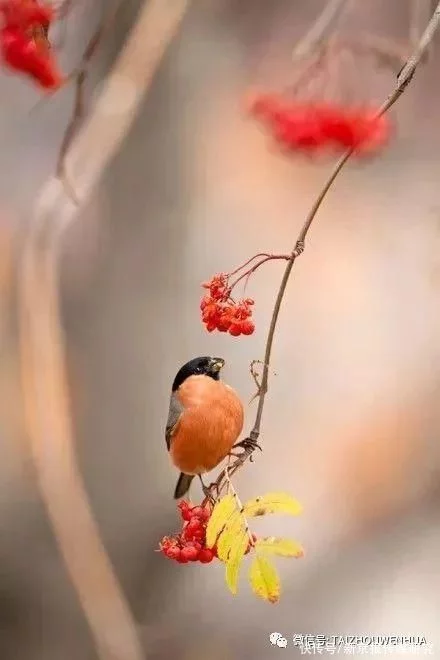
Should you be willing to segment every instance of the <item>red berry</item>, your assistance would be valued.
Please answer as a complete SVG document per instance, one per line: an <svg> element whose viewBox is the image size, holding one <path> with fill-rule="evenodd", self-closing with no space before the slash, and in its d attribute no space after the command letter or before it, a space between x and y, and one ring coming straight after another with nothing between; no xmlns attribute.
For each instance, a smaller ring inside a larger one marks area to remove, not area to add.
<svg viewBox="0 0 440 660"><path fill-rule="evenodd" d="M182 537L186 540L193 540L195 539L200 540L204 539L205 531L201 522L197 517L192 517L188 523L185 526L182 532Z"/></svg>
<svg viewBox="0 0 440 660"><path fill-rule="evenodd" d="M184 521L189 521L191 518L191 509L187 501L182 501L178 504L178 508L180 509L181 516Z"/></svg>
<svg viewBox="0 0 440 660"><path fill-rule="evenodd" d="M200 552L198 556L199 561L202 563L210 563L213 559L215 555L214 554L212 550L208 548L203 548Z"/></svg>
<svg viewBox="0 0 440 660"><path fill-rule="evenodd" d="M199 552L196 547L195 547L191 545L186 545L188 546L183 547L181 551L181 556L182 558L187 560L188 561L196 561L199 555Z"/></svg>
<svg viewBox="0 0 440 660"><path fill-rule="evenodd" d="M230 326L231 325L231 321L230 320L226 315L223 315L218 319L217 324L217 329L221 332L226 332Z"/></svg>
<svg viewBox="0 0 440 660"><path fill-rule="evenodd" d="M235 336L240 336L240 335L242 332L241 324L233 323L232 323L228 330L230 335Z"/></svg>
<svg viewBox="0 0 440 660"><path fill-rule="evenodd" d="M204 520L205 518L205 510L200 506L196 506L191 509L191 518L196 518L200 520Z"/></svg>
<svg viewBox="0 0 440 660"><path fill-rule="evenodd" d="M188 529L192 531L195 531L201 528L201 522L198 517L194 516L191 510L191 517L188 523Z"/></svg>
<svg viewBox="0 0 440 660"><path fill-rule="evenodd" d="M187 526L182 530L181 537L184 541L193 540L193 533L190 529L189 531Z"/></svg>
<svg viewBox="0 0 440 660"><path fill-rule="evenodd" d="M165 555L169 558L175 560L179 560L179 559L181 555L181 549L176 545L168 547L165 551Z"/></svg>
<svg viewBox="0 0 440 660"><path fill-rule="evenodd" d="M243 335L250 335L254 332L255 328L255 327L254 323L250 320L246 319L242 321L241 327L241 331Z"/></svg>
<svg viewBox="0 0 440 660"><path fill-rule="evenodd" d="M203 541L205 537L205 530L203 529L199 529L194 532L193 533L193 539Z"/></svg>

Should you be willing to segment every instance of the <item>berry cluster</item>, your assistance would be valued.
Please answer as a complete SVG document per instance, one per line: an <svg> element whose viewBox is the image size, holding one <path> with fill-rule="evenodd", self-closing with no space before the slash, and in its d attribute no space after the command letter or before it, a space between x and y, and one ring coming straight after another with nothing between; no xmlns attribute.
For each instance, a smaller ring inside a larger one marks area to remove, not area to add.
<svg viewBox="0 0 440 660"><path fill-rule="evenodd" d="M45 89L57 89L63 80L52 52L50 43L48 39L48 31L55 17L53 9L47 5L40 4L38 0L1 0L0 5L0 54L5 64L14 70L29 76Z"/></svg>
<svg viewBox="0 0 440 660"><path fill-rule="evenodd" d="M200 307L202 314L202 320L205 325L208 332L216 330L223 332L228 332L233 336L250 335L254 332L255 328L253 321L251 321L253 300L248 298L235 302L231 297L231 289L229 285L229 276L226 274L220 274L214 276L210 281L202 284L203 287L208 290L208 294L204 296L201 302Z"/></svg>
<svg viewBox="0 0 440 660"><path fill-rule="evenodd" d="M160 551L167 557L180 563L187 563L193 561L198 561L202 563L210 563L216 556L216 552L215 548L211 549L206 547L206 526L211 514L211 510L208 505L191 507L189 503L185 501L181 501L178 505L183 522L183 526L181 531L178 535L170 537L168 536L163 538L159 545Z"/></svg>
<svg viewBox="0 0 440 660"><path fill-rule="evenodd" d="M301 103L287 100L279 96L271 95L258 95L249 100L248 109L251 114L268 124L276 140L287 149L313 153L319 150L332 149L337 151L353 149L358 156L374 153L388 141L391 130L389 119L384 115L378 117L376 110L369 108L344 107L340 105L322 102L307 102Z"/></svg>

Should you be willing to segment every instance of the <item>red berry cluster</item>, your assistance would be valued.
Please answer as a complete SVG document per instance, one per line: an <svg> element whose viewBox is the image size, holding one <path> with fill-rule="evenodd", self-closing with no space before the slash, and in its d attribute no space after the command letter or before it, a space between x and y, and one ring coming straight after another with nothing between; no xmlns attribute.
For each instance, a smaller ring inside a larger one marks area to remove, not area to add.
<svg viewBox="0 0 440 660"><path fill-rule="evenodd" d="M49 6L41 4L36 0L1 0L0 5L0 54L5 64L14 70L29 76L38 83L40 87L47 89L57 89L63 80L52 52L47 35L50 27L55 17L53 9Z"/></svg>
<svg viewBox="0 0 440 660"><path fill-rule="evenodd" d="M322 102L307 102L301 103L287 100L279 96L271 95L257 95L249 101L249 112L269 125L277 141L288 149L314 153L319 150L330 149L338 151L353 148L357 155L370 154L384 145L389 139L391 127L388 117L384 115L378 118L376 110L369 108L357 108Z"/></svg>
<svg viewBox="0 0 440 660"><path fill-rule="evenodd" d="M217 274L209 281L201 285L210 292L203 297L200 306L202 314L202 320L205 325L208 332L216 330L223 332L228 332L233 336L250 335L254 332L255 328L254 324L251 318L254 301L248 298L235 302L231 297L231 289L229 286L229 276L226 274Z"/></svg>
<svg viewBox="0 0 440 660"><path fill-rule="evenodd" d="M178 505L183 522L183 526L181 531L178 535L170 537L168 536L163 538L159 545L160 551L167 557L180 563L187 563L193 561L198 561L202 563L210 563L216 556L216 552L215 548L211 549L206 547L206 526L211 514L211 510L208 505L191 507L189 503L185 501L181 501Z"/></svg>

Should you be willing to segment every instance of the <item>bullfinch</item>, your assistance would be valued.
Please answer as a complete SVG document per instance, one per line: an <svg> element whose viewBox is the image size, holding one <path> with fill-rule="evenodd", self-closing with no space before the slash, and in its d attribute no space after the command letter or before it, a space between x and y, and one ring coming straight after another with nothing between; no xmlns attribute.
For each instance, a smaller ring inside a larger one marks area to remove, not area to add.
<svg viewBox="0 0 440 660"><path fill-rule="evenodd" d="M181 471L174 493L174 499L182 498L188 491L194 476L199 476L214 469L230 452L243 428L244 416L243 405L235 391L220 380L220 372L225 363L222 358L205 356L190 360L178 371L172 386L168 419L165 434L167 447L173 464Z"/></svg>

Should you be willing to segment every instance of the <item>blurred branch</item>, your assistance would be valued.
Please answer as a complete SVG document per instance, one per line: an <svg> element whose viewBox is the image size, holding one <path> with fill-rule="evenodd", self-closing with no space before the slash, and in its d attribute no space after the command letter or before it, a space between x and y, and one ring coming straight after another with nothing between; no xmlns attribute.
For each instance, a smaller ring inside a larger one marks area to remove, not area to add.
<svg viewBox="0 0 440 660"><path fill-rule="evenodd" d="M374 34L363 33L352 39L346 39L342 40L343 44L348 46L354 52L360 52L373 55L380 64L398 71L407 61L411 53L411 47L407 43L403 44Z"/></svg>
<svg viewBox="0 0 440 660"><path fill-rule="evenodd" d="M296 258L304 251L305 242L312 224L327 194L343 168L355 150L350 148L338 161L319 194L305 220L287 264L277 294L271 319L266 343L261 382L258 393L258 407L253 427L248 437L240 443L244 449L240 456L229 466L222 471L215 482L210 487L211 492L220 493L227 484L227 479L235 473L252 455L258 447L257 442L261 432L261 424L268 386L269 369L274 339L281 306ZM400 97L412 79L415 72L433 38L440 24L440 2L439 2L422 36L413 53L399 73L396 86L376 113L378 118L388 111Z"/></svg>
<svg viewBox="0 0 440 660"><path fill-rule="evenodd" d="M292 53L292 59L295 61L307 56L320 47L339 18L343 11L351 0L328 0L322 12L318 17L309 30L296 45Z"/></svg>
<svg viewBox="0 0 440 660"><path fill-rule="evenodd" d="M72 115L64 133L60 148L56 170L57 177L64 183L67 194L69 194L73 202L77 204L78 202L74 189L70 182L66 168L65 158L74 137L77 131L84 114L84 89L87 77L88 68L92 59L102 40L114 25L117 14L122 4L123 0L119 0L109 8L107 7L105 15L89 41L82 56L81 61L77 69L68 76L66 83L73 81L75 86L74 105Z"/></svg>
<svg viewBox="0 0 440 660"><path fill-rule="evenodd" d="M64 194L62 183L53 176L43 189L35 210L25 242L19 276L18 305L22 389L29 449L35 468L38 484L57 543L88 623L100 660L142 660L143 654L133 619L105 549L91 510L75 454L73 425L66 371L64 339L60 318L59 281L60 245L64 229L76 218L78 209ZM85 201L100 179L105 168L120 146L132 123L166 49L172 40L189 5L189 0L147 0L140 11L137 21L122 52L109 75L102 93L86 123L75 139L66 155L66 161L77 175L75 187L81 201ZM130 87L123 112L108 113L116 96L127 93L127 87L121 88L121 83Z"/></svg>

